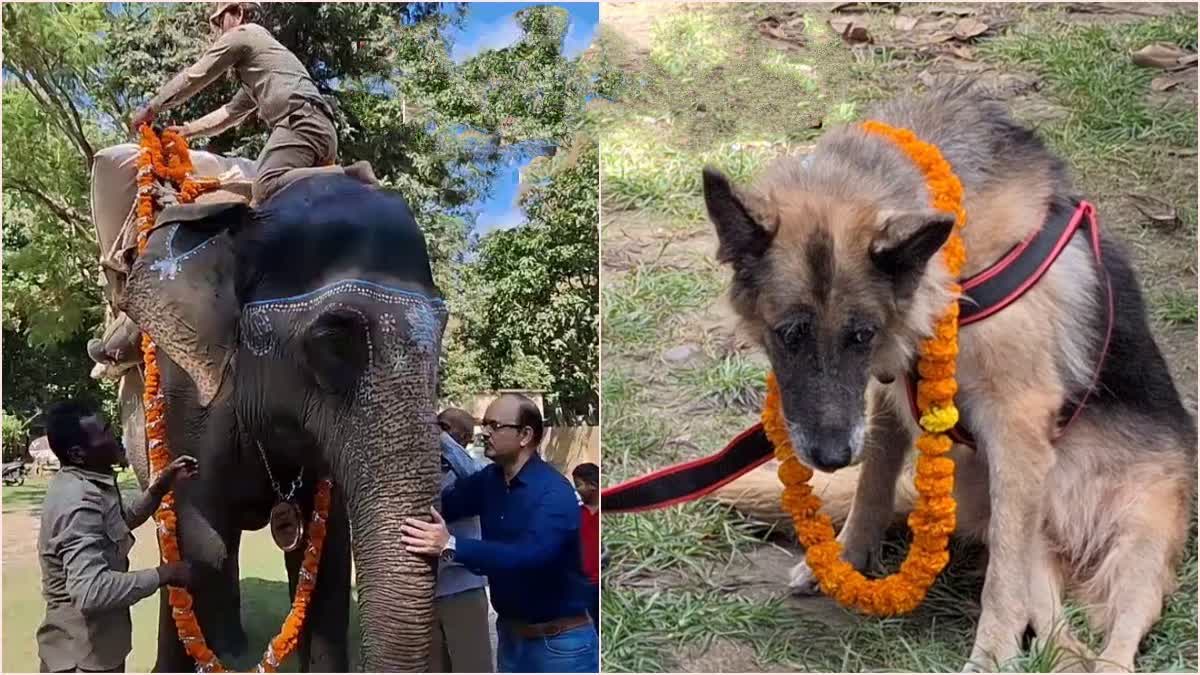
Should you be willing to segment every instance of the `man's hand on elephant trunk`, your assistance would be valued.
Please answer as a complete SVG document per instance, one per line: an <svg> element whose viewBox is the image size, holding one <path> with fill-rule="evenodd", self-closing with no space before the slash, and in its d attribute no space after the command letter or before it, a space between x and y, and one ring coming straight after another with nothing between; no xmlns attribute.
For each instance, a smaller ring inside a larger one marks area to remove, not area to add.
<svg viewBox="0 0 1200 675"><path fill-rule="evenodd" d="M192 568L190 563L182 560L161 565L157 568L160 584L160 586L173 586L185 588L190 588L192 584L193 578Z"/></svg>
<svg viewBox="0 0 1200 675"><path fill-rule="evenodd" d="M177 458L170 463L166 468L163 473L169 485L180 478L187 479L192 479L198 476L199 470L199 465L198 460L190 456L185 455Z"/></svg>
<svg viewBox="0 0 1200 675"><path fill-rule="evenodd" d="M449 540L450 535L444 520L436 509L431 508L433 522L428 522L414 518L407 518L401 529L402 534L401 541L410 553L435 557L440 555Z"/></svg>

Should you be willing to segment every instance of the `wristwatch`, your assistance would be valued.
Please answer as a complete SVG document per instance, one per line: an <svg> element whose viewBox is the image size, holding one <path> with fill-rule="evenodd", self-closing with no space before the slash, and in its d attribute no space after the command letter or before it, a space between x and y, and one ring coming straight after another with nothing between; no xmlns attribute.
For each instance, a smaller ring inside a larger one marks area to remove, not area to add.
<svg viewBox="0 0 1200 675"><path fill-rule="evenodd" d="M451 535L442 549L440 553L440 559L447 562L452 562L454 559L456 551L456 539L454 535Z"/></svg>

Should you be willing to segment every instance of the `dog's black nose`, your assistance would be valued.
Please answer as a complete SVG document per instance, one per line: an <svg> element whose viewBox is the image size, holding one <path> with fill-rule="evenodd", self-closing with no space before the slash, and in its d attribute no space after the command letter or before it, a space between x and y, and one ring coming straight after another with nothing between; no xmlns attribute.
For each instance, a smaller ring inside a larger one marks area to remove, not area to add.
<svg viewBox="0 0 1200 675"><path fill-rule="evenodd" d="M812 462L814 468L824 472L832 472L845 467L850 463L852 454L850 447L843 445L835 445L833 446L814 446L809 448L808 455Z"/></svg>

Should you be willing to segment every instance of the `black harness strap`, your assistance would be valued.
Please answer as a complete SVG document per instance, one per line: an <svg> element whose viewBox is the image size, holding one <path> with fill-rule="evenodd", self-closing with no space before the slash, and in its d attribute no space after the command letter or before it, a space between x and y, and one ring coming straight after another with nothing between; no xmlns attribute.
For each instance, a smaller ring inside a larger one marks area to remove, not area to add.
<svg viewBox="0 0 1200 675"><path fill-rule="evenodd" d="M1041 279L1082 228L1089 234L1089 245L1105 290L1107 324L1103 344L1090 386L1078 400L1068 400L1060 412L1055 438L1062 435L1079 414L1095 386L1105 362L1115 319L1114 299L1110 281L1103 264L1099 230L1094 206L1083 200L1072 209L1067 209L1058 204L1052 206L1044 226L1014 247L992 266L962 282L964 295L959 302L960 313L959 328L990 317L1018 300ZM916 390L916 369L905 378L910 408L915 419L920 419ZM947 433L955 442L975 447L975 440L960 418L960 423Z"/></svg>
<svg viewBox="0 0 1200 675"><path fill-rule="evenodd" d="M1080 201L1073 210L1053 206L1043 227L1013 248L989 268L963 281L964 297L960 299L960 327L985 319L1016 301L1040 280L1081 228L1088 230L1090 246L1105 289L1107 304L1107 326L1104 342L1091 384L1078 401L1067 402L1060 415L1059 436L1076 419L1097 383L1106 358L1115 319L1114 298L1110 280L1103 265L1099 230L1093 205ZM758 423L740 434L715 455L677 464L622 483L602 491L603 513L626 513L664 508L707 495L769 460L774 450ZM956 442L974 446L974 440L962 424L947 433ZM915 374L905 379L913 415L917 417Z"/></svg>

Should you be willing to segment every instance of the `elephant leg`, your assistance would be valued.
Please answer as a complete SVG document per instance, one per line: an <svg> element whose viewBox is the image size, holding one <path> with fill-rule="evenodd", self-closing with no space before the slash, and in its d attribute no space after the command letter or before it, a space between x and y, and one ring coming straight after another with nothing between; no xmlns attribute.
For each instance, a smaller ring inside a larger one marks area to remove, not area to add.
<svg viewBox="0 0 1200 675"><path fill-rule="evenodd" d="M351 552L348 521L343 494L335 487L332 494L329 518L317 579L298 651L300 672L349 672L348 640L351 574ZM304 548L286 555L290 595L294 598Z"/></svg>

